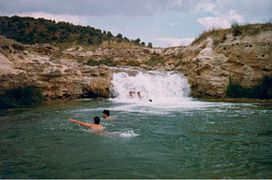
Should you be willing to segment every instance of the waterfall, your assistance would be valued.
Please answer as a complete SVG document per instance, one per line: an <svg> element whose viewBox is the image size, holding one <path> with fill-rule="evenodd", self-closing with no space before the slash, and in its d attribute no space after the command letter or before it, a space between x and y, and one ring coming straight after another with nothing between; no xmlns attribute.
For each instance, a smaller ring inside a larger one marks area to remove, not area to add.
<svg viewBox="0 0 272 180"><path fill-rule="evenodd" d="M155 102L181 101L185 101L189 99L190 87L187 80L183 74L175 72L167 72L149 71L145 72L139 71L134 72L117 72L113 74L112 83L112 91L115 98L112 100L119 102L150 102L157 103Z"/></svg>

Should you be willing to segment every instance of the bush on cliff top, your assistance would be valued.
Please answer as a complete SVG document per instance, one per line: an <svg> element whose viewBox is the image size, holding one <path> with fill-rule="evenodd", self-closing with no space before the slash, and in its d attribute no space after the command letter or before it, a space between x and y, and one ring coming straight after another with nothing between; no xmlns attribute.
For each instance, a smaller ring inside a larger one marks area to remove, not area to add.
<svg viewBox="0 0 272 180"><path fill-rule="evenodd" d="M238 22L233 22L232 26L230 28L226 29L210 29L209 31L205 31L198 36L191 44L193 45L198 43L208 38L209 37L220 39L223 41L221 41L222 43L225 39L227 34L231 33L234 36L251 36L263 31L271 30L272 28L272 23L270 22L269 22L262 24L246 24L242 25L237 23Z"/></svg>
<svg viewBox="0 0 272 180"><path fill-rule="evenodd" d="M226 97L235 98L247 98L266 99L272 99L272 77L265 77L260 84L256 85L255 87L249 88L245 88L239 85L234 83L230 80L230 82L227 89L226 96Z"/></svg>
<svg viewBox="0 0 272 180"><path fill-rule="evenodd" d="M40 103L44 100L44 98L40 90L40 89L37 88L32 86L26 86L28 87L23 87L12 89L7 90L4 94L0 96L0 109L14 108L19 107L23 107L36 105Z"/></svg>
<svg viewBox="0 0 272 180"><path fill-rule="evenodd" d="M234 22L231 26L231 28L233 36L238 36L242 34L242 26L240 25L236 22Z"/></svg>

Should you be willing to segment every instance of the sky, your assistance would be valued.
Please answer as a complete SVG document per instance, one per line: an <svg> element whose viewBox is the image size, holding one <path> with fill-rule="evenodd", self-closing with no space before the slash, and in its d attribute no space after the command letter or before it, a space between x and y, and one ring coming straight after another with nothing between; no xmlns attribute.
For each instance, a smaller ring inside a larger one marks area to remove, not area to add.
<svg viewBox="0 0 272 180"><path fill-rule="evenodd" d="M104 30L110 31L114 34L120 33L131 39L139 38L145 42L152 42L153 46L158 47L166 47L183 45L187 45L191 42L204 31L214 28L229 28L234 21L240 24L272 22L272 0L0 0L0 15L13 16L13 15L37 17L41 17L58 21L66 21L81 25L89 25Z"/></svg>

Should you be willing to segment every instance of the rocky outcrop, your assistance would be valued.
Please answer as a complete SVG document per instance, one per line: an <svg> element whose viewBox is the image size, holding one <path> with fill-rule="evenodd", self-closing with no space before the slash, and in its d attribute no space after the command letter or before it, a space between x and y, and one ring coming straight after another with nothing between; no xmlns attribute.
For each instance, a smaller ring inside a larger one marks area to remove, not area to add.
<svg viewBox="0 0 272 180"><path fill-rule="evenodd" d="M109 97L110 95L112 70L109 66L119 67L128 66L133 66L134 68L169 71L181 71L187 78L191 86L192 97L225 97L230 78L233 83L246 87L252 87L258 84L265 76L272 77L272 26L270 24L242 27L249 32L238 36L234 36L230 29L226 30L211 31L191 45L186 47L160 48L150 48L142 46L134 46L130 44L113 44L115 45L104 44L98 47L89 47L77 45L65 46L54 46L45 44L25 45L0 37L0 93L6 89L20 86L33 85L39 87L48 99L61 98L96 97L96 96Z"/></svg>
<svg viewBox="0 0 272 180"><path fill-rule="evenodd" d="M248 35L236 37L229 33L227 33L225 39L221 42L215 42L217 41L216 37L210 36L198 43L188 46L180 51L178 55L174 55L164 62L175 62L172 69L180 71L184 73L190 82L192 90L192 95L195 97L225 97L227 88L230 80L234 83L246 88L250 88L256 86L262 81L264 77L272 77L272 28L262 31L261 31L253 35L247 36Z"/></svg>
<svg viewBox="0 0 272 180"><path fill-rule="evenodd" d="M251 35L235 36L230 32L224 30L224 38L219 41L217 36L210 33L210 35L198 42L186 47L179 47L163 49L157 54L164 60L154 66L140 66L148 69L152 69L178 71L182 72L188 78L192 91L192 96L197 97L225 97L227 88L229 84L230 80L234 83L246 88L250 88L259 84L266 77L272 77L272 26L270 25L266 29L258 31ZM249 31L256 27L251 27L247 30Z"/></svg>
<svg viewBox="0 0 272 180"><path fill-rule="evenodd" d="M0 54L0 78L1 86L0 93L3 93L7 89L25 86L35 86L41 89L44 95L47 99L66 98L93 97L99 96L106 97L110 97L111 76L111 72L109 68L104 66L94 67L83 65L71 59L55 59L49 55L45 55L40 52L36 52L36 49L32 47L23 51L16 52L11 46L7 46L9 50L14 53L7 53L7 51L3 51Z"/></svg>

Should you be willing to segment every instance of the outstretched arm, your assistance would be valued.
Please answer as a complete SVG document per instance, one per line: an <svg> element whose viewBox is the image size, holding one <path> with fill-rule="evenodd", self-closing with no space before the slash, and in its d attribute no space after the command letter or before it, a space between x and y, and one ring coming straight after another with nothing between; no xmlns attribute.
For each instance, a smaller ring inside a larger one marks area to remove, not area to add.
<svg viewBox="0 0 272 180"><path fill-rule="evenodd" d="M83 126L90 127L90 124L88 123L83 122L73 119L69 119L69 121L80 125Z"/></svg>

